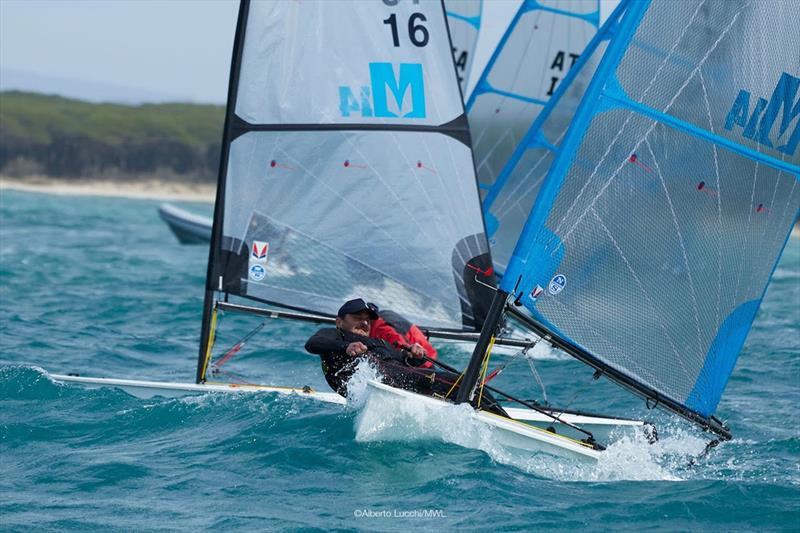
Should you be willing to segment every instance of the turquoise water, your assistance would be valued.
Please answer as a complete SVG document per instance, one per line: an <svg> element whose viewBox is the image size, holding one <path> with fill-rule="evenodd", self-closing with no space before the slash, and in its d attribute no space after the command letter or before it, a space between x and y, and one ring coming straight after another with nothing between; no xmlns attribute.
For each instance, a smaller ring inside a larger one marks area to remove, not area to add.
<svg viewBox="0 0 800 533"><path fill-rule="evenodd" d="M519 455L499 447L489 435L465 434L466 423L456 415L430 429L422 419L365 428L360 422L363 406L337 406L288 397L203 395L178 399L138 399L116 389L86 389L51 382L45 372L192 382L196 362L206 258L205 247L180 246L155 214L158 202L115 198L64 197L3 190L0 211L0 530L98 530L291 529L297 528L394 530L407 528L533 530L551 529L650 530L800 530L800 356L800 240L789 242L718 412L736 436L690 468L687 462L704 448L705 436L665 414L646 410L640 401L605 381L593 382L588 368L543 348L537 366L553 402L649 419L658 423L662 440L650 447L636 434L614 435L605 458L596 465L575 465L543 457ZM315 327L310 324L272 323L225 368L258 382L326 388L317 361L301 349ZM541 395L525 363L512 363L496 384L531 398ZM257 318L224 316L218 346L227 347L260 322ZM441 357L459 367L467 360L467 347L442 344ZM203 214L210 206L183 204Z"/></svg>

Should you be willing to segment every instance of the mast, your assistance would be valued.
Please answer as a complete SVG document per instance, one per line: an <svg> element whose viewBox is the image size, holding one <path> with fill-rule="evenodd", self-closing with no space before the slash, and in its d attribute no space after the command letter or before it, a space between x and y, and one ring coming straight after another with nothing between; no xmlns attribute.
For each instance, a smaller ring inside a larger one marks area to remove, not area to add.
<svg viewBox="0 0 800 533"><path fill-rule="evenodd" d="M497 290L493 299L479 337L464 375L456 397L456 403L471 402L474 395L477 383L480 377L480 369L503 317L508 293L501 290Z"/></svg>
<svg viewBox="0 0 800 533"><path fill-rule="evenodd" d="M225 182L228 164L229 148L232 136L231 128L233 123L245 29L251 0L241 0L239 10L232 54L231 66L222 144L211 239L209 251L200 340L197 366L196 371L196 383L200 383L205 380L205 369L207 365L212 333L211 327L215 292L222 290L222 280L215 267L216 252L221 238L223 209L225 201Z"/></svg>

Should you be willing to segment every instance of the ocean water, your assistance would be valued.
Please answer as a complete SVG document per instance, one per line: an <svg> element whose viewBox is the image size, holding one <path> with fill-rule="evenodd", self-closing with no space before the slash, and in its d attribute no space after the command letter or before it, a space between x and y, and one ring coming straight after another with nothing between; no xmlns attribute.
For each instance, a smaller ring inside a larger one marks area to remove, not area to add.
<svg viewBox="0 0 800 533"><path fill-rule="evenodd" d="M488 432L477 431L458 408L435 420L407 409L404 416L356 398L348 407L291 397L211 395L141 400L115 389L88 389L53 382L45 372L192 382L195 370L207 252L204 246L180 246L156 215L157 201L91 197L69 197L2 190L0 195L0 530L231 530L336 529L395 530L413 527L441 530L643 530L798 531L800 524L800 240L793 239L785 251L717 414L731 426L735 438L717 447L690 468L689 461L702 451L709 437L663 413L646 409L641 401L603 380L593 382L589 369L547 348L537 348L537 365L551 402L655 421L662 437L652 446L636 433L616 433L599 464L585 465L503 449ZM317 360L302 350L315 326L275 321L223 368L255 382L326 388ZM524 362L514 362L496 384L527 397L541 398L541 391ZM217 346L227 348L261 321L257 318L227 314L222 320ZM466 362L470 348L456 344L440 344L440 357L458 367ZM211 213L208 204L185 205L199 213Z"/></svg>

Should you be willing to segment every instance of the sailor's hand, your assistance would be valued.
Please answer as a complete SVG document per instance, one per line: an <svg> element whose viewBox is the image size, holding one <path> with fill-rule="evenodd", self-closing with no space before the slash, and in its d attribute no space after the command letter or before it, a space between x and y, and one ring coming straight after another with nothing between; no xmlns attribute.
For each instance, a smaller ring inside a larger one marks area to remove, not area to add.
<svg viewBox="0 0 800 533"><path fill-rule="evenodd" d="M348 345L346 349L346 354L350 356L354 356L362 354L368 351L368 347L364 343L360 342L353 342Z"/></svg>
<svg viewBox="0 0 800 533"><path fill-rule="evenodd" d="M414 357L419 358L427 355L426 351L419 343L415 343L409 347L409 350Z"/></svg>

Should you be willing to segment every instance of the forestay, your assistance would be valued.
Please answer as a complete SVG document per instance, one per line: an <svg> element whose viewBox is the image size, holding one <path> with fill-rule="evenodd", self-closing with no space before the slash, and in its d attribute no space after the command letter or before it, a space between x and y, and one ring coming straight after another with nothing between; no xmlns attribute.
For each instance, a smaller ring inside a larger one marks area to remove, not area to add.
<svg viewBox="0 0 800 533"><path fill-rule="evenodd" d="M467 104L467 110L474 137L474 148L479 181L482 189L490 188L529 128L577 60L587 44L595 34L599 23L599 0L524 0L479 78ZM487 213L487 228L491 238L496 223ZM500 265L506 264L510 253L510 248L500 260ZM517 236L522 227L521 221L512 230Z"/></svg>
<svg viewBox="0 0 800 533"><path fill-rule="evenodd" d="M445 0L445 4L452 44L452 50L462 94L466 100L466 94L478 36L480 29L483 4L483 0Z"/></svg>
<svg viewBox="0 0 800 533"><path fill-rule="evenodd" d="M800 2L732 0L631 1L563 142L513 256L501 288L516 293L533 316L556 336L575 346L581 358L637 391L701 424L709 424L758 309L767 285L800 209L800 128L800 30Z"/></svg>
<svg viewBox="0 0 800 533"><path fill-rule="evenodd" d="M206 317L203 338L207 338L214 291L331 315L349 298L361 297L392 309L421 325L459 329L475 327L475 311L483 301L473 280L478 271L492 284L488 250L479 203L468 129L455 71L442 2L364 2L305 0L242 2L237 30L207 284Z"/></svg>

